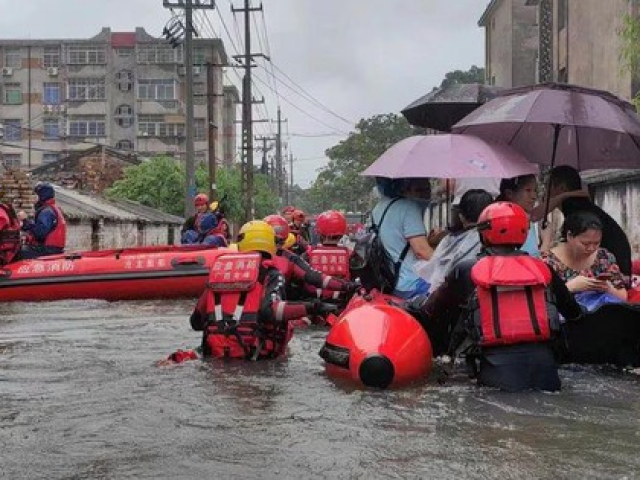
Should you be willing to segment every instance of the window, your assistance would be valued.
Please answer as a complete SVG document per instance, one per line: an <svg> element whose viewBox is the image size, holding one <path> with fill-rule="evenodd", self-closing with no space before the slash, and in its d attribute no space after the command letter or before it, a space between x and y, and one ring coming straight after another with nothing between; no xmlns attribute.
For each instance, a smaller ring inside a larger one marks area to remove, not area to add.
<svg viewBox="0 0 640 480"><path fill-rule="evenodd" d="M60 67L60 47L44 47L43 64L44 68L55 67Z"/></svg>
<svg viewBox="0 0 640 480"><path fill-rule="evenodd" d="M558 27L557 25L558 32L565 28L567 23L568 17L568 4L567 0L558 0L557 6L558 10Z"/></svg>
<svg viewBox="0 0 640 480"><path fill-rule="evenodd" d="M4 140L9 141L22 141L22 135L21 120L17 119L8 119L3 121L4 127Z"/></svg>
<svg viewBox="0 0 640 480"><path fill-rule="evenodd" d="M206 94L206 87L204 82L194 82L193 85L194 104L206 104L207 99Z"/></svg>
<svg viewBox="0 0 640 480"><path fill-rule="evenodd" d="M68 89L68 100L105 100L105 82L103 78L75 78L69 80Z"/></svg>
<svg viewBox="0 0 640 480"><path fill-rule="evenodd" d="M123 70L116 73L116 81L119 91L126 92L131 91L133 82L133 73L128 70Z"/></svg>
<svg viewBox="0 0 640 480"><path fill-rule="evenodd" d="M21 154L4 154L0 156L3 164L6 169L17 168L21 167Z"/></svg>
<svg viewBox="0 0 640 480"><path fill-rule="evenodd" d="M115 50L118 57L127 58L132 56L135 49L131 48L119 48Z"/></svg>
<svg viewBox="0 0 640 480"><path fill-rule="evenodd" d="M85 116L81 117L73 117L69 122L69 135L73 137L100 137L106 135L106 129L105 118L100 116Z"/></svg>
<svg viewBox="0 0 640 480"><path fill-rule="evenodd" d="M206 58L205 49L202 47L197 47L193 49L193 65L203 66L206 62Z"/></svg>
<svg viewBox="0 0 640 480"><path fill-rule="evenodd" d="M121 140L116 143L116 149L126 151L132 151L133 149L133 142L129 140Z"/></svg>
<svg viewBox="0 0 640 480"><path fill-rule="evenodd" d="M194 140L199 141L204 141L206 138L205 124L206 125L205 119L197 118L194 122Z"/></svg>
<svg viewBox="0 0 640 480"><path fill-rule="evenodd" d="M60 105L60 83L50 83L46 82L48 83L44 83L43 94L44 92L43 99L43 103L47 105Z"/></svg>
<svg viewBox="0 0 640 480"><path fill-rule="evenodd" d="M176 100L176 82L172 79L153 79L151 80L138 80L138 98L142 100Z"/></svg>
<svg viewBox="0 0 640 480"><path fill-rule="evenodd" d="M44 137L43 135L44 140L58 140L60 137L60 121L56 118L47 118L43 120L43 127Z"/></svg>
<svg viewBox="0 0 640 480"><path fill-rule="evenodd" d="M105 48L101 46L96 46L72 45L68 47L67 54L67 64L89 64L94 65L106 63L106 57Z"/></svg>
<svg viewBox="0 0 640 480"><path fill-rule="evenodd" d="M118 125L124 128L130 127L133 123L133 108L128 105L121 105L116 108L115 117L116 121Z"/></svg>
<svg viewBox="0 0 640 480"><path fill-rule="evenodd" d="M180 123L166 123L162 115L143 115L139 117L138 125L139 135L141 136L164 137L172 138L184 136L185 133L184 124Z"/></svg>
<svg viewBox="0 0 640 480"><path fill-rule="evenodd" d="M22 104L22 94L21 85L16 83L7 83L4 87L3 103L11 105L18 105Z"/></svg>
<svg viewBox="0 0 640 480"><path fill-rule="evenodd" d="M138 63L147 64L163 64L180 63L182 60L182 48L177 48L175 49L170 45L162 43L163 44L154 44L138 45L137 58Z"/></svg>
<svg viewBox="0 0 640 480"><path fill-rule="evenodd" d="M43 156L43 164L48 164L53 163L58 161L59 157L60 156L56 153L44 153Z"/></svg>
<svg viewBox="0 0 640 480"><path fill-rule="evenodd" d="M21 68L22 64L22 50L19 48L4 48L4 66L12 68Z"/></svg>

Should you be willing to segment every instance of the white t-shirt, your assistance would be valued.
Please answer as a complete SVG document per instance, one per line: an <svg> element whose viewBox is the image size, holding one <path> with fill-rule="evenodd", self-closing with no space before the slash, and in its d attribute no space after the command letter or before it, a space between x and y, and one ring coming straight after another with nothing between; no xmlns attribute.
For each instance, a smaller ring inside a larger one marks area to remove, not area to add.
<svg viewBox="0 0 640 480"><path fill-rule="evenodd" d="M500 178L456 178L455 180L454 197L451 205L459 205L462 196L468 191L472 189L482 189L488 192L495 198L500 192L499 188L501 180Z"/></svg>

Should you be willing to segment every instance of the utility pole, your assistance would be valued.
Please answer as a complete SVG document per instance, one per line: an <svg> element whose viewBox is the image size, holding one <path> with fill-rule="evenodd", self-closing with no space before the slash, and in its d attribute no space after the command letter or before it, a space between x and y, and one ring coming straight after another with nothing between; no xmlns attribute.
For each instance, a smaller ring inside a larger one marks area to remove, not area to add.
<svg viewBox="0 0 640 480"><path fill-rule="evenodd" d="M293 167L294 157L292 153L290 153L289 158L290 178L290 191L294 190L293 189L294 184Z"/></svg>
<svg viewBox="0 0 640 480"><path fill-rule="evenodd" d="M261 169L261 173L270 176L270 172L269 163L267 159L267 154L273 147L273 145L267 145L267 141L268 142L275 140L275 138L270 136L264 136L260 137L256 137L256 140L262 141L262 146L260 149L263 155L262 160Z"/></svg>
<svg viewBox="0 0 640 480"><path fill-rule="evenodd" d="M253 126L252 107L253 103L251 69L253 67L252 58L265 55L251 53L251 33L250 14L254 11L262 11L262 5L259 7L250 7L250 0L244 0L244 7L236 9L232 6L232 12L243 12L244 16L245 44L244 56L234 56L235 59L242 58L243 64L245 71L243 79L242 104L242 138L244 159L243 164L242 181L245 199L245 221L252 219L255 213L254 202L254 192L253 171L254 167L253 156Z"/></svg>
<svg viewBox="0 0 640 480"><path fill-rule="evenodd" d="M210 201L217 200L216 160L216 147L217 125L214 116L215 87L214 78L214 64L208 61L207 68L207 110L208 132L208 161L209 183L209 197Z"/></svg>
<svg viewBox="0 0 640 480"><path fill-rule="evenodd" d="M285 185L286 187L286 180L284 174L284 170L282 148L282 123L288 121L282 119L280 106L278 107L277 114L276 155L276 171L275 175L278 195L281 205L282 206L287 200L285 196L286 192Z"/></svg>
<svg viewBox="0 0 640 480"><path fill-rule="evenodd" d="M184 54L185 75L186 119L185 118L186 154L185 162L186 170L185 207L185 216L189 216L194 212L193 199L196 194L195 171L194 122L193 70L193 35L194 31L193 20L193 9L215 9L215 0L164 0L163 4L165 8L170 8L183 9L185 12L185 31Z"/></svg>

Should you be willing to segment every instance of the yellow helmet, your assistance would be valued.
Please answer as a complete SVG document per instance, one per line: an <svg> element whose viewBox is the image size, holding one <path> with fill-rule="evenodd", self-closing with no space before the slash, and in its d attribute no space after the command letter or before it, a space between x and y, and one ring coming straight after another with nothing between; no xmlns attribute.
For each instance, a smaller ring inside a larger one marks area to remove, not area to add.
<svg viewBox="0 0 640 480"><path fill-rule="evenodd" d="M217 208L218 210L219 202L217 201L213 201L210 205L210 207L209 207L212 212L216 212Z"/></svg>
<svg viewBox="0 0 640 480"><path fill-rule="evenodd" d="M285 241L283 247L285 249L290 249L296 242L296 238L294 234L293 233L289 233L286 240Z"/></svg>
<svg viewBox="0 0 640 480"><path fill-rule="evenodd" d="M276 255L276 244L275 233L272 227L264 221L259 220L255 220L249 222L242 226L239 233L237 244L239 252L256 251L267 253L273 257Z"/></svg>

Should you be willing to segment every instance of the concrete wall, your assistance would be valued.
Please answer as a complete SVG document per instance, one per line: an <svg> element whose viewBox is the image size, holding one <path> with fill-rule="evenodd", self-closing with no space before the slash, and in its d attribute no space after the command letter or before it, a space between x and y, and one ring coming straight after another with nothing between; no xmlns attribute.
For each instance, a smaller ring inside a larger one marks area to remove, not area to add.
<svg viewBox="0 0 640 480"><path fill-rule="evenodd" d="M594 187L594 202L597 204L617 221L626 233L630 242L632 251L632 258L640 258L640 181L637 180L633 181L627 181L608 184L599 184Z"/></svg>
<svg viewBox="0 0 640 480"><path fill-rule="evenodd" d="M513 47L512 70L512 87L535 84L537 82L537 54L539 46L539 39L537 21L537 12L535 7L525 5L523 0L512 0L513 18Z"/></svg>
<svg viewBox="0 0 640 480"><path fill-rule="evenodd" d="M513 41L512 0L502 0L496 8L492 16L488 20L486 25L487 33L486 37L487 47L487 52L490 52L487 59L487 83L499 86L507 87L512 85L512 63Z"/></svg>
<svg viewBox="0 0 640 480"><path fill-rule="evenodd" d="M67 239L65 249L67 251L92 250L92 234L93 232L91 220L69 220L67 223Z"/></svg>

